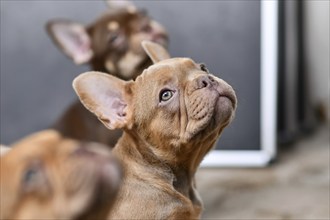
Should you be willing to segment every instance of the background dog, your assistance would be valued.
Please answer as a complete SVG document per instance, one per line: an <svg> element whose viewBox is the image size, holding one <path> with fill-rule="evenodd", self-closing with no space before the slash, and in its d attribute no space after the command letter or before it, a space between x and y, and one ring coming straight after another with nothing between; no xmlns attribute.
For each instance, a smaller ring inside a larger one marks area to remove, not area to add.
<svg viewBox="0 0 330 220"><path fill-rule="evenodd" d="M209 73L205 65L196 63L188 58L175 58L169 59L169 55L163 47L151 42L144 42L144 48L155 64L146 69L136 80L127 82L106 74L98 72L88 72L77 77L73 83L74 88L85 107L95 114L104 125L110 129L122 128L125 132L112 152L122 161L125 172L123 184L119 192L119 197L109 215L109 219L195 219L200 217L202 206L199 196L196 190L194 177L196 171L204 156L211 150L224 128L232 121L237 103L235 93L231 86L222 80Z"/></svg>
<svg viewBox="0 0 330 220"><path fill-rule="evenodd" d="M14 144L11 149L1 156L1 176L0 181L1 191L0 206L1 210L0 219L82 219L104 219L108 212L116 196L120 184L121 176L121 170L119 164L110 154L106 147L97 144L77 142L77 141L64 138L57 132L53 130L47 130L32 135Z"/></svg>
<svg viewBox="0 0 330 220"><path fill-rule="evenodd" d="M150 40L165 46L167 45L168 37L164 28L158 23L147 15L146 11L138 10L131 1L107 1L110 10L93 23L87 26L74 22L63 19L58 19L51 21L47 24L47 30L54 42L61 50L77 64L89 64L91 69L108 73L122 79L135 79L147 67L151 65L151 61L141 47L141 40ZM72 104L55 125L54 129L60 131L63 135L80 140L94 141L114 146L122 132L118 130L110 132L105 129L98 120L78 102Z"/></svg>

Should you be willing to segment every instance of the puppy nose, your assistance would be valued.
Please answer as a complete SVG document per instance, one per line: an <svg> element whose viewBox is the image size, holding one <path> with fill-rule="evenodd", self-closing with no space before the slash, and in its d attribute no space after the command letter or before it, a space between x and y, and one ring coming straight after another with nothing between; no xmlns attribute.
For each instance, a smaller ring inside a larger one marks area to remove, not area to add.
<svg viewBox="0 0 330 220"><path fill-rule="evenodd" d="M210 76L205 75L198 77L196 80L198 88L199 89L210 87L215 84L215 80Z"/></svg>

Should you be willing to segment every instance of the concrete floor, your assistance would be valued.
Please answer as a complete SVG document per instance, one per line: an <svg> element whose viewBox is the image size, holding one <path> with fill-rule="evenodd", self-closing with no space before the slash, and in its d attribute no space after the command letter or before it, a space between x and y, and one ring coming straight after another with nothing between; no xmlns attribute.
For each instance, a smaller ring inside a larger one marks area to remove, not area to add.
<svg viewBox="0 0 330 220"><path fill-rule="evenodd" d="M284 219L293 220L321 220L330 219L330 213L329 174L330 170L329 145L329 125L321 129L311 136L303 138L294 145L289 147L291 150L282 151L275 163L266 168L249 168L243 169L231 168L221 168L217 169L201 168L197 174L197 186L204 203L204 209L203 219L235 220L268 219L280 220Z"/></svg>

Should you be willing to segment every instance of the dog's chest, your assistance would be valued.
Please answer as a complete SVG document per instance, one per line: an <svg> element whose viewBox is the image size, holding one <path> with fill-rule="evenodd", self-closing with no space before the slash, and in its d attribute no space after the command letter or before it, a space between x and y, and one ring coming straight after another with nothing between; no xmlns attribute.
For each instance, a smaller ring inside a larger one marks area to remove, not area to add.
<svg viewBox="0 0 330 220"><path fill-rule="evenodd" d="M180 219L197 219L200 217L201 207L199 200L193 201L177 191L172 187L166 183L154 182L147 183L142 180L126 180L124 183L119 194L118 199L108 219Z"/></svg>

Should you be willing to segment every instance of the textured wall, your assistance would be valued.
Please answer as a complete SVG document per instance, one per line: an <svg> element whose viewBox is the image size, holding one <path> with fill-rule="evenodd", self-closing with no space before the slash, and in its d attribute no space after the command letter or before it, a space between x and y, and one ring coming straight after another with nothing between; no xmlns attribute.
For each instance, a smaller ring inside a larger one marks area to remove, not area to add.
<svg viewBox="0 0 330 220"><path fill-rule="evenodd" d="M76 66L59 51L51 42L44 29L44 24L50 19L60 17L82 22L86 24L94 20L101 13L107 9L103 1L1 1L1 75L0 132L1 142L7 144L32 132L48 127L64 110L75 97L71 85L72 79L79 73L89 69L85 66ZM170 51L173 56L190 56L198 62L205 62L209 70L228 81L236 90L239 101L239 106L236 119L224 133L219 146L225 148L254 148L259 146L260 120L259 85L260 81L259 64L260 54L259 5L257 1L158 1L138 1L136 5L148 9L150 15L158 20L168 29L170 36Z"/></svg>

